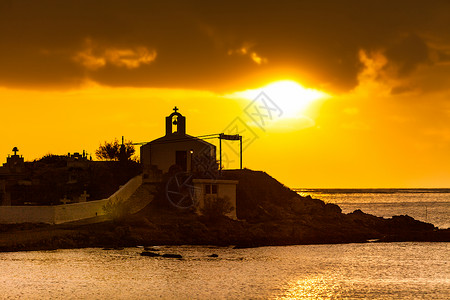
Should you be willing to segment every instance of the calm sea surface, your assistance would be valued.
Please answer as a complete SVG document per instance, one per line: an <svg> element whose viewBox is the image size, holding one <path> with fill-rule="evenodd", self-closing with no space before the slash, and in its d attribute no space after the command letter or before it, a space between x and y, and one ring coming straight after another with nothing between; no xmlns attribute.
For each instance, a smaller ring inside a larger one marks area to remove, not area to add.
<svg viewBox="0 0 450 300"><path fill-rule="evenodd" d="M0 298L5 299L204 299L292 299L296 298L311 299L334 299L338 298L357 299L367 298L376 299L450 299L449 243L374 243L370 244L311 245L241 249L202 247L195 246L173 247L161 247L163 253L180 253L184 259L139 257L140 249L109 250L91 249L6 253L0 253ZM218 258L207 257L213 253L219 254Z"/></svg>
<svg viewBox="0 0 450 300"><path fill-rule="evenodd" d="M239 249L198 246L177 246L159 247L161 253L175 253L183 255L182 259L140 257L141 248L129 248L122 250L85 249L6 253L0 253L0 299L243 299L450 299L450 243L366 243L368 244L309 245ZM345 213L360 208L364 211L383 216L406 214L438 224L442 227L448 227L449 193L405 192L385 193L365 191L361 193L347 190L343 193L328 191L309 190L301 193L312 193L314 197L341 204ZM212 253L219 254L217 258L208 257ZM446 210L445 217L440 210Z"/></svg>

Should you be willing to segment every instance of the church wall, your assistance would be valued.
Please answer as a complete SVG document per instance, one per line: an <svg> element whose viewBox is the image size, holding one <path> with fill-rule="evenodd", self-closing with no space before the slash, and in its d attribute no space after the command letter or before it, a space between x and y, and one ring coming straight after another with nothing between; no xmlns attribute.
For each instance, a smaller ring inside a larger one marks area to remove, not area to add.
<svg viewBox="0 0 450 300"><path fill-rule="evenodd" d="M211 152L211 147L215 148L214 146L210 146L200 141L196 140L191 141L167 143L157 143L151 144L151 151L145 150L143 151L145 156L145 152L150 152L151 160L150 160L152 165L156 165L158 168L164 172L168 172L170 167L175 164L176 151L187 151L187 170L191 170L191 163L193 156L198 155L204 151ZM191 155L189 151L192 149L194 153ZM215 158L215 153L213 155Z"/></svg>

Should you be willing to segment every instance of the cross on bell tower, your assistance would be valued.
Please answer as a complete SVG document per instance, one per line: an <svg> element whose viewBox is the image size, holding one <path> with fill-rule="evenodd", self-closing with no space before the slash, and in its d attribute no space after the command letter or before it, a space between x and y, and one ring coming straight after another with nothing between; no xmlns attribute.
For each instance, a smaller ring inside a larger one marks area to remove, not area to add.
<svg viewBox="0 0 450 300"><path fill-rule="evenodd" d="M178 112L180 110L179 109L176 105L173 109L174 112L167 117L166 118L166 136L174 134L186 135L186 122L185 117ZM174 132L174 126L176 126L176 130Z"/></svg>
<svg viewBox="0 0 450 300"><path fill-rule="evenodd" d="M18 151L19 151L17 147L15 147L11 150L14 152L14 156L16 156Z"/></svg>

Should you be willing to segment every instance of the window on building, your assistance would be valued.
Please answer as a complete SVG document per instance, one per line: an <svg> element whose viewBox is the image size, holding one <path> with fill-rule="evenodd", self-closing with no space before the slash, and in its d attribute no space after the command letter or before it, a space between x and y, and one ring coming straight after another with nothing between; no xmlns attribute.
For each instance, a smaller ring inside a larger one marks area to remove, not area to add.
<svg viewBox="0 0 450 300"><path fill-rule="evenodd" d="M205 184L205 194L208 195L217 195L218 191L218 187L217 184Z"/></svg>

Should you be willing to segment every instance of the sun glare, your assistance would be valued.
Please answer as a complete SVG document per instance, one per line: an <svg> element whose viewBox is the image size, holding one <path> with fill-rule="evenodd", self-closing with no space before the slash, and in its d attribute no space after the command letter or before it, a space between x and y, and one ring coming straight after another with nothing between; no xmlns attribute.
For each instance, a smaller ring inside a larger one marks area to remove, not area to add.
<svg viewBox="0 0 450 300"><path fill-rule="evenodd" d="M315 101L320 99L324 99L328 97L328 94L314 89L305 88L297 82L290 80L280 80L282 81L277 81L260 88L243 91L238 93L238 95L250 101L254 99L263 91L283 112L283 118L296 118Z"/></svg>

